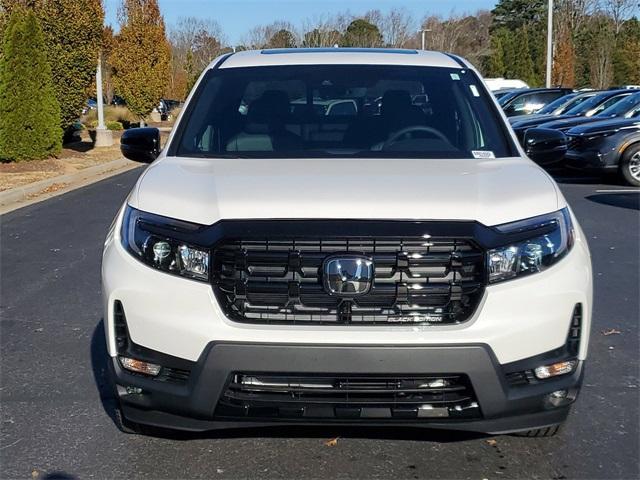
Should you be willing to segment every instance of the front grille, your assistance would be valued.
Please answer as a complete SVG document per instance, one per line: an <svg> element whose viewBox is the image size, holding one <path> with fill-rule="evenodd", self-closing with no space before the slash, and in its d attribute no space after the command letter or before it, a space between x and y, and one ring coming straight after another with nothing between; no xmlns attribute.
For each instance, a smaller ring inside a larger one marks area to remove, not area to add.
<svg viewBox="0 0 640 480"><path fill-rule="evenodd" d="M282 418L287 419L350 419L354 420L385 419L476 418L480 417L480 408L468 377L464 375L382 376L298 375L281 375L236 373L231 375L227 387L216 408L216 417Z"/></svg>
<svg viewBox="0 0 640 480"><path fill-rule="evenodd" d="M223 240L214 248L212 265L214 289L218 300L228 317L235 321L265 324L350 324L365 325L388 324L453 324L463 322L472 315L481 298L484 288L484 256L482 250L469 240L413 237L409 238L331 238L312 240ZM365 255L373 260L375 272L370 292L348 300L327 294L322 283L322 264L326 257L342 253Z"/></svg>

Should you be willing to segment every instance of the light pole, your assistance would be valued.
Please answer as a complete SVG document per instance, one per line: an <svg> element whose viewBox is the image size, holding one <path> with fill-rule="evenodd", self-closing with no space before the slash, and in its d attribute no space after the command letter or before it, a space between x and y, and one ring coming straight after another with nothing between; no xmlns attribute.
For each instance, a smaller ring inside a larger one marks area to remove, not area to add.
<svg viewBox="0 0 640 480"><path fill-rule="evenodd" d="M551 88L552 76L553 52L553 10L554 4L553 0L548 0L548 21L547 44L547 53L546 76L546 87Z"/></svg>
<svg viewBox="0 0 640 480"><path fill-rule="evenodd" d="M97 104L98 124L96 130L95 147L107 147L112 146L113 143L112 132L106 128L104 120L103 90L102 83L102 52L99 53L96 74L96 86Z"/></svg>
<svg viewBox="0 0 640 480"><path fill-rule="evenodd" d="M422 29L418 32L421 33L421 48L422 50L426 50L426 33L433 31L430 29Z"/></svg>

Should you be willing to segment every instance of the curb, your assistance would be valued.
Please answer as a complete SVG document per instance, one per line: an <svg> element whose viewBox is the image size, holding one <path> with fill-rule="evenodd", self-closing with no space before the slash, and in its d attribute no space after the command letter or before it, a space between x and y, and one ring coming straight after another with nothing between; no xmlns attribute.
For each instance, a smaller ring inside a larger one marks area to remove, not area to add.
<svg viewBox="0 0 640 480"><path fill-rule="evenodd" d="M10 189L0 193L0 214L4 214L27 205L41 201L52 197L96 182L142 165L142 164L122 158L117 160L102 164L93 166L71 174L61 175L36 182L23 186ZM54 192L42 192L47 188L59 183L66 186Z"/></svg>

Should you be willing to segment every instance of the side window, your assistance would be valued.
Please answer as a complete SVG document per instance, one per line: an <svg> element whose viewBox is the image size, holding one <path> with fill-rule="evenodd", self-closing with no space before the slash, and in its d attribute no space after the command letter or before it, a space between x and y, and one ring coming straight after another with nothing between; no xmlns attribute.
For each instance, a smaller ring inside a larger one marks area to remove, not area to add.
<svg viewBox="0 0 640 480"><path fill-rule="evenodd" d="M509 116L513 116L517 115L526 114L525 107L530 100L533 96L533 94L525 94L519 96L510 103L505 110L506 114Z"/></svg>
<svg viewBox="0 0 640 480"><path fill-rule="evenodd" d="M549 103L565 95L561 92L545 92L534 96L534 97L529 104L529 109L530 107L534 113L539 110Z"/></svg>
<svg viewBox="0 0 640 480"><path fill-rule="evenodd" d="M593 110L594 115L599 113L611 106L615 104L623 98L625 97L621 95L617 96L615 96L607 100Z"/></svg>

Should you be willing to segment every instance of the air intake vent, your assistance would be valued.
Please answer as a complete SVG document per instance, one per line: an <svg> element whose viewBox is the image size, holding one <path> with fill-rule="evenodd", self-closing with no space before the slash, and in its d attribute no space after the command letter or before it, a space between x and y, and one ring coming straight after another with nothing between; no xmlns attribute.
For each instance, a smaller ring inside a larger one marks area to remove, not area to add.
<svg viewBox="0 0 640 480"><path fill-rule="evenodd" d="M480 416L480 410L472 387L468 378L464 375L386 376L312 376L288 375L233 374L230 379L226 390L218 405L216 412L217 417L246 417L255 418L266 417L318 419L348 419L357 420L374 418L392 420L411 418L419 419L440 418L476 418Z"/></svg>
<svg viewBox="0 0 640 480"><path fill-rule="evenodd" d="M570 329L567 340L567 346L568 350L572 356L577 356L579 352L580 344L582 321L582 304L578 304L575 308L572 316Z"/></svg>
<svg viewBox="0 0 640 480"><path fill-rule="evenodd" d="M117 352L120 354L126 352L128 347L128 334L125 313L121 302L117 300L114 303L114 329Z"/></svg>

